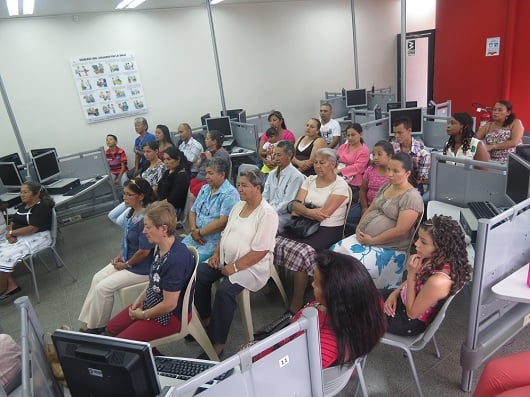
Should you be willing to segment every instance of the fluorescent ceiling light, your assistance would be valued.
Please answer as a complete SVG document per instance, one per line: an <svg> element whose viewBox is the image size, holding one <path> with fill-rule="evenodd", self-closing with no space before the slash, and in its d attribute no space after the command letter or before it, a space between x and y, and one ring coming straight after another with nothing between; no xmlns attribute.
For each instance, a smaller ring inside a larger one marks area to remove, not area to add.
<svg viewBox="0 0 530 397"><path fill-rule="evenodd" d="M6 0L9 16L15 16L19 14L19 9L18 0Z"/></svg>
<svg viewBox="0 0 530 397"><path fill-rule="evenodd" d="M24 0L23 3L23 14L26 15L32 15L34 11L35 1L36 0Z"/></svg>
<svg viewBox="0 0 530 397"><path fill-rule="evenodd" d="M127 8L131 9L136 7L146 1L144 0L122 0L116 7L116 9L120 9Z"/></svg>
<svg viewBox="0 0 530 397"><path fill-rule="evenodd" d="M211 0L210 3L212 5L218 4L219 3L223 1L224 0Z"/></svg>

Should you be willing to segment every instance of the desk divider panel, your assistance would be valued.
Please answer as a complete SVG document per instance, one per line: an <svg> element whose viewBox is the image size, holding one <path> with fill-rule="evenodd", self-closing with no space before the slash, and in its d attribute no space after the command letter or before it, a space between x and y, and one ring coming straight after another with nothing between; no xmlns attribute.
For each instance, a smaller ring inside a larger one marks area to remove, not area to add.
<svg viewBox="0 0 530 397"><path fill-rule="evenodd" d="M389 129L389 118L387 117L381 119L363 123L361 123L363 130L363 139L366 145L372 150L374 146L378 141L383 140L388 141L390 138L388 133Z"/></svg>
<svg viewBox="0 0 530 397"><path fill-rule="evenodd" d="M251 124L255 125L258 136L259 137L270 127L269 125L268 118L269 114L273 111L268 111L270 112L264 112L253 115L251 115L247 116L247 124Z"/></svg>
<svg viewBox="0 0 530 397"><path fill-rule="evenodd" d="M231 121L231 125L232 135L235 141L235 146L251 150L257 153L258 151L258 136L257 132L256 125L252 124L248 124Z"/></svg>
<svg viewBox="0 0 530 397"><path fill-rule="evenodd" d="M465 391L471 391L473 372L497 350L525 326L524 319L530 312L530 304L512 302L496 298L492 292L491 287L530 261L530 198L510 208L492 219L479 219L469 306L468 325L464 342L461 347L460 362L462 366L461 388ZM505 198L506 166L490 162L481 162L433 153L431 168L431 176L430 199L466 208L469 201L491 201L500 206L508 206ZM472 169L472 165L489 168L487 170ZM458 166L442 162L451 161L464 165Z"/></svg>
<svg viewBox="0 0 530 397"><path fill-rule="evenodd" d="M341 118L348 115L348 109L346 106L346 98L340 94L336 94L339 96L331 96L320 100L320 104L329 103L332 107L332 118L336 119ZM325 94L328 95L328 93Z"/></svg>
<svg viewBox="0 0 530 397"><path fill-rule="evenodd" d="M443 117L439 116L423 115L423 143L428 147L442 151L449 137L447 134L447 123L452 117Z"/></svg>
<svg viewBox="0 0 530 397"><path fill-rule="evenodd" d="M369 109L373 109L375 105L379 105L382 109L386 111L387 107L387 103L396 102L394 94L381 92L367 92L367 103Z"/></svg>

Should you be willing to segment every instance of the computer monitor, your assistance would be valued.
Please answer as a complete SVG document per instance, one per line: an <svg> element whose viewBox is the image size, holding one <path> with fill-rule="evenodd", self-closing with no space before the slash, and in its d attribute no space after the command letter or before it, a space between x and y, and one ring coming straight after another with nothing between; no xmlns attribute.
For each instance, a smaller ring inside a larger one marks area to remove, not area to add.
<svg viewBox="0 0 530 397"><path fill-rule="evenodd" d="M225 137L230 136L232 135L230 122L230 118L228 116L224 116L224 117L206 119L206 123L207 129L208 131L213 130L217 130L221 132Z"/></svg>
<svg viewBox="0 0 530 397"><path fill-rule="evenodd" d="M211 118L211 117L210 113L208 113L202 116L201 117L201 125L206 126L206 120L210 118Z"/></svg>
<svg viewBox="0 0 530 397"><path fill-rule="evenodd" d="M393 109L402 109L401 102L388 102L387 105L387 112L388 112ZM417 103L417 101L406 101L405 106L405 108L414 108L418 106Z"/></svg>
<svg viewBox="0 0 530 397"><path fill-rule="evenodd" d="M58 158L57 151L55 148L41 148L39 149L34 149L30 150L32 158L42 154L46 153L50 151L53 151Z"/></svg>
<svg viewBox="0 0 530 397"><path fill-rule="evenodd" d="M43 184L51 181L56 178L60 176L60 170L59 165L55 151L49 151L47 152L36 156L32 159L34 166L39 182Z"/></svg>
<svg viewBox="0 0 530 397"><path fill-rule="evenodd" d="M15 163L16 166L19 167L23 166L23 164L20 157L18 153L14 152L16 153L11 153L11 154L0 157L0 162L7 163L7 162L11 162Z"/></svg>
<svg viewBox="0 0 530 397"><path fill-rule="evenodd" d="M77 332L61 330L56 330L51 336L69 389L72 396L81 397L100 396L105 397L145 397L158 396L160 392L160 386L152 353L148 343Z"/></svg>
<svg viewBox="0 0 530 397"><path fill-rule="evenodd" d="M518 155L513 153L509 153L507 169L506 196L516 204L520 203L530 197L530 162Z"/></svg>
<svg viewBox="0 0 530 397"><path fill-rule="evenodd" d="M423 113L422 108L411 108L409 109L402 109L390 110L389 115L390 120L389 124L390 134L391 136L393 133L393 125L395 120L402 117L407 117L410 119L412 126L412 134L421 134L423 125Z"/></svg>
<svg viewBox="0 0 530 397"><path fill-rule="evenodd" d="M367 105L367 102L366 89L357 89L355 90L347 90L346 93L346 107L350 107L365 106Z"/></svg>
<svg viewBox="0 0 530 397"><path fill-rule="evenodd" d="M516 146L515 153L519 156L526 160L526 161L530 162L530 144L524 144Z"/></svg>
<svg viewBox="0 0 530 397"><path fill-rule="evenodd" d="M245 110L241 110L243 111L239 112L238 119L239 122L242 123L246 123L246 112Z"/></svg>
<svg viewBox="0 0 530 397"><path fill-rule="evenodd" d="M227 115L230 119L231 120L238 121L239 119L239 113L243 111L243 109L231 109L226 111L226 115L221 109L220 114L222 117Z"/></svg>
<svg viewBox="0 0 530 397"><path fill-rule="evenodd" d="M20 187L23 183L17 167L14 162L0 162L0 178L4 186L8 189L20 189Z"/></svg>

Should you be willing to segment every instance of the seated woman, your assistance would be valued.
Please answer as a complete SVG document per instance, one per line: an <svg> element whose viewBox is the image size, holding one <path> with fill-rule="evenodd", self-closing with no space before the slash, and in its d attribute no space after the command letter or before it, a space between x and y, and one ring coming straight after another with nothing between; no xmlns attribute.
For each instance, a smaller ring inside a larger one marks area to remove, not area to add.
<svg viewBox="0 0 530 397"><path fill-rule="evenodd" d="M447 298L461 289L466 282L470 280L471 268L468 262L466 248L465 236L458 222L446 216L435 216L430 220L426 221L420 226L418 239L415 244L417 253L409 258L407 265L407 280L396 289L383 291L383 295L387 297L384 306L384 311L387 316L388 332L399 335L410 336L422 333L434 318Z"/></svg>
<svg viewBox="0 0 530 397"><path fill-rule="evenodd" d="M142 282L147 281L152 259L153 244L149 242L143 233L144 225L143 219L146 206L155 200L154 192L148 182L140 178L136 178L127 181L124 185L123 198L127 209L126 220L123 226L123 235L121 251L109 264L95 274L93 278L78 319L82 322L81 332L102 333L110 318L113 306L115 292L122 288Z"/></svg>
<svg viewBox="0 0 530 397"><path fill-rule="evenodd" d="M295 142L295 137L292 131L287 129L285 121L281 112L277 111L272 111L268 116L269 127L277 130L279 136L279 140L286 140L294 144ZM260 137L259 144L259 148L258 153L262 153L264 147L268 141L268 137L266 133L263 133ZM272 170L275 166L274 162L270 159L264 158L266 159L262 159L264 165L268 167Z"/></svg>
<svg viewBox="0 0 530 397"><path fill-rule="evenodd" d="M521 144L524 128L522 123L512 111L512 103L506 100L500 100L494 105L492 119L493 120L480 127L476 134L476 138L484 140L486 149L489 153L492 160L503 164L507 162L509 152L514 152L517 145Z"/></svg>
<svg viewBox="0 0 530 397"><path fill-rule="evenodd" d="M309 277L313 275L313 270L317 252L326 249L341 238L343 230L345 217L350 197L350 189L344 179L336 175L334 171L337 163L337 158L334 150L329 148L317 149L314 165L317 175L306 178L292 204L291 215L296 216L303 216L310 219L320 221L320 227L316 233L306 238L295 235L286 226L284 232L277 237L275 251L275 265L283 266L294 272L294 288L290 309L285 315L290 316L302 307L304 300L304 294ZM306 207L307 202L313 204L316 208L311 209Z"/></svg>
<svg viewBox="0 0 530 397"><path fill-rule="evenodd" d="M489 161L490 156L483 142L474 137L474 133L472 129L473 124L473 120L469 114L465 112L459 112L454 114L448 123L447 132L449 139L445 145L442 154L450 156L473 159L479 161Z"/></svg>
<svg viewBox="0 0 530 397"><path fill-rule="evenodd" d="M314 274L314 279L312 285L315 299L306 305L293 316L291 322L297 321L301 316L304 309L308 307L315 307L318 311L318 317L320 336L320 347L322 359L322 368L353 362L357 358L367 354L379 343L379 339L385 334L386 323L382 308L380 296L368 272L358 260L349 256L324 250L318 254Z"/></svg>
<svg viewBox="0 0 530 397"><path fill-rule="evenodd" d="M413 236L414 226L420 219L423 209L423 202L418 190L411 184L413 165L410 155L403 152L398 152L392 156L388 166L389 183L382 186L373 202L362 216L355 234L340 241L330 248L334 251L350 255L358 258L368 270L378 288L389 288L396 287L400 284L405 265L406 251Z"/></svg>
<svg viewBox="0 0 530 397"><path fill-rule="evenodd" d="M184 210L186 203L190 181L191 164L180 150L173 146L169 146L164 153L164 162L166 169L158 184L158 188L157 197L159 201L165 201L170 203L175 207L178 215Z"/></svg>
<svg viewBox="0 0 530 397"><path fill-rule="evenodd" d="M30 253L48 247L52 243L51 230L53 208L55 204L42 185L32 181L27 181L21 186L20 193L21 204L16 207L16 211L7 224L7 233L0 243L0 302L20 292L21 288L16 284L11 274L17 262Z"/></svg>
<svg viewBox="0 0 530 397"><path fill-rule="evenodd" d="M208 184L202 187L190 211L188 220L191 233L186 236L182 241L185 245L195 247L199 253L199 261L204 262L212 255L221 237L221 233L225 228L230 212L235 204L239 201L239 194L236 189L226 178L229 166L224 159L215 157L205 162L206 178Z"/></svg>
<svg viewBox="0 0 530 397"><path fill-rule="evenodd" d="M106 143L108 147L105 152L110 171L116 185L123 185L127 179L127 157L125 151L121 148L117 146L118 141L117 136L109 133L106 137Z"/></svg>
<svg viewBox="0 0 530 397"><path fill-rule="evenodd" d="M180 293L186 289L195 268L194 258L185 246L176 238L175 233L177 220L174 207L170 203L156 202L147 207L144 217L144 232L149 242L156 245L152 264L150 270L148 285L131 306L127 307L110 320L107 326L107 333L111 336L127 339L142 341L149 341L170 335L179 332L181 328L181 315L184 295Z"/></svg>
<svg viewBox="0 0 530 397"><path fill-rule="evenodd" d="M194 164L198 169L197 176L190 181L191 205L199 193L200 189L207 184L206 177L206 171L205 169L206 161L212 158L221 158L229 164L229 171L231 168L231 163L230 154L223 147L224 136L218 130L212 130L207 132L205 139L206 151L200 154L199 160ZM226 179L229 179L231 173L227 173Z"/></svg>
<svg viewBox="0 0 530 397"><path fill-rule="evenodd" d="M270 277L270 269L278 224L278 216L275 211L262 197L262 193L265 177L259 170L241 171L239 176L238 189L241 201L235 204L229 216L226 227L216 248L208 263L201 263L198 269L197 282L194 302L203 321L208 324L207 331L217 353L221 353L226 342L236 307L235 297L245 289L256 291L262 288ZM212 308L212 297L211 290L212 284L224 276L217 289Z"/></svg>
<svg viewBox="0 0 530 397"><path fill-rule="evenodd" d="M165 125L160 124L156 126L155 135L156 140L158 144L158 156L160 160L164 161L164 154L169 147L174 147L170 135L169 128Z"/></svg>
<svg viewBox="0 0 530 397"><path fill-rule="evenodd" d="M21 356L22 356L20 347L13 339L10 335L4 333L0 333L0 350L2 354L0 357L0 386L3 387L3 391L8 395L21 384Z"/></svg>
<svg viewBox="0 0 530 397"><path fill-rule="evenodd" d="M315 175L315 171L313 167L315 160L317 149L328 147L326 141L321 137L319 132L321 125L320 120L312 118L307 121L305 128L305 134L296 141L295 146L295 155L292 161L293 165L302 173L307 176L311 175Z"/></svg>

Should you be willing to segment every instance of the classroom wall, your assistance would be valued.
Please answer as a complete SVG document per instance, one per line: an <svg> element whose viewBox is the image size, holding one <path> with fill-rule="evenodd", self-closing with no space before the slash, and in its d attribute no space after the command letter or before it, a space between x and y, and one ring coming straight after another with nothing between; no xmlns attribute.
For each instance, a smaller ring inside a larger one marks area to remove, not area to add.
<svg viewBox="0 0 530 397"><path fill-rule="evenodd" d="M530 13L530 2L518 0L484 0L479 4L473 0L446 0L437 2L436 17L436 32L434 96L436 102L441 102L447 99L453 99L452 107L453 111L467 111L473 114L472 102L479 102L486 106L493 106L498 99L505 98L513 102L513 110L526 124L527 130L530 123L530 97L528 93L528 66L530 62L530 43L528 39L528 17ZM486 37L501 37L499 56L485 57Z"/></svg>
<svg viewBox="0 0 530 397"><path fill-rule="evenodd" d="M149 112L145 115L153 131L156 124L163 123L176 130L178 123L185 121L197 127L201 115L208 112L218 114L221 106L206 9L202 6L161 10L79 15L77 21L71 16L64 16L3 20L0 26L0 70L26 149L49 146L57 146L60 156L104 145L104 135L109 132L117 134L123 147L130 153L135 136L132 117L91 124L85 121L69 65L70 58L85 56L97 56L129 49L136 55ZM318 102L325 91L338 91L342 88L355 88L354 64L350 4L350 0L328 0L324 2L308 0L266 3L234 4L213 7L213 13L227 108L245 107L248 114L278 109L284 113L288 127L298 135L302 134L306 119L318 115ZM391 87L395 91L396 60L395 47L396 35L400 29L399 0L356 0L360 87ZM7 137L0 154L18 150L4 107L0 111L1 134ZM431 13L427 16L408 16L412 25L430 25Z"/></svg>

